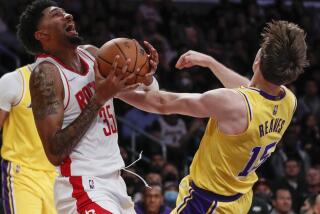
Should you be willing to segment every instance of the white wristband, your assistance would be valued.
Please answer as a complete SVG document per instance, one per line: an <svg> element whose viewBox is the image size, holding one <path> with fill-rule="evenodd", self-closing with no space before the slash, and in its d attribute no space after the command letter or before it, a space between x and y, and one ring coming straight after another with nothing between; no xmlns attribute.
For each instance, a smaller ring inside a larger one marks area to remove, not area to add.
<svg viewBox="0 0 320 214"><path fill-rule="evenodd" d="M154 76L153 79L153 80L151 84L147 86L143 84L136 89L138 91L142 91L140 90L147 91L158 91L159 89L159 85L157 80Z"/></svg>

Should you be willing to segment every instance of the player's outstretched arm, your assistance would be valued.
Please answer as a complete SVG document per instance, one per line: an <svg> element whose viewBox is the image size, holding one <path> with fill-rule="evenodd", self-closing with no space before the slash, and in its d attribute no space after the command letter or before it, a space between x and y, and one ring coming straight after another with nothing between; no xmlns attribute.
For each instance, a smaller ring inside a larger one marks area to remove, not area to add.
<svg viewBox="0 0 320 214"><path fill-rule="evenodd" d="M49 62L44 62L39 65L31 75L30 82L30 88L32 103L32 107L36 125L40 137L44 145L44 149L50 162L55 165L60 165L71 152L86 132L97 115L99 110L105 102L111 98L120 91L129 88L125 84L127 78L121 80L114 74L117 66L117 60L116 58L113 64L113 69L108 78L96 80L96 92L79 116L68 126L62 129L62 126L64 114L64 107L63 103L64 97L64 93L63 84L57 67ZM132 77L130 74L128 78Z"/></svg>
<svg viewBox="0 0 320 214"><path fill-rule="evenodd" d="M118 98L122 99L123 101L140 109L148 112L164 114L179 114L191 116L201 118L211 117L211 116L222 119L221 117L230 111L238 107L233 103L243 103L243 98L236 92L234 90L222 88L223 89L219 89L208 91L202 94L192 93L175 93L163 91L138 91L123 93L118 94Z"/></svg>
<svg viewBox="0 0 320 214"><path fill-rule="evenodd" d="M250 81L245 77L228 68L222 64L212 57L208 55L198 52L190 50L182 55L181 55L176 64L176 68L180 69L187 68L194 66L198 66L205 67L209 68L213 73L221 82L226 88L237 88L241 86L248 86Z"/></svg>

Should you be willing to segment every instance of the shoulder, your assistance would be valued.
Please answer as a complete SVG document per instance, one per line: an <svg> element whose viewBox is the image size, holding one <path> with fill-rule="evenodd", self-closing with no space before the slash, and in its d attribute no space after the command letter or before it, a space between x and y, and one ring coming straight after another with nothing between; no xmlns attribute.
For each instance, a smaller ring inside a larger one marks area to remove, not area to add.
<svg viewBox="0 0 320 214"><path fill-rule="evenodd" d="M89 54L95 58L97 54L98 48L96 46L89 44L85 44L87 45L82 45L78 46L79 49L84 50L89 53Z"/></svg>
<svg viewBox="0 0 320 214"><path fill-rule="evenodd" d="M19 93L22 89L24 78L22 74L17 70L15 70L15 71L7 73L2 76L0 80L0 85L2 93L6 91L8 93L12 93L19 94ZM15 93L16 92L18 93Z"/></svg>
<svg viewBox="0 0 320 214"><path fill-rule="evenodd" d="M297 105L297 99L294 93L288 88L284 86L280 86L284 89L285 93L285 97L286 96L284 100L285 100L285 103L286 101L288 105L292 106L293 110L291 111L295 112Z"/></svg>
<svg viewBox="0 0 320 214"><path fill-rule="evenodd" d="M1 82L1 84L3 84L7 82L8 81L13 82L11 81L16 82L21 82L23 80L21 75L19 71L17 70L10 72L3 75L0 80Z"/></svg>
<svg viewBox="0 0 320 214"><path fill-rule="evenodd" d="M295 95L290 89L285 86L281 86L281 88L283 88L286 94L286 95L290 97L290 99L296 100L296 96Z"/></svg>
<svg viewBox="0 0 320 214"><path fill-rule="evenodd" d="M51 62L47 61L44 61L38 64L38 65L34 67L32 74L31 72L31 77L42 77L47 76L49 77L50 75L57 76L55 75L59 74L59 70L57 66Z"/></svg>
<svg viewBox="0 0 320 214"><path fill-rule="evenodd" d="M32 93L33 89L41 90L45 94L45 90L52 87L58 89L63 89L63 85L59 69L57 66L52 63L47 61L43 61L36 66L31 74L30 81L30 90Z"/></svg>
<svg viewBox="0 0 320 214"><path fill-rule="evenodd" d="M20 72L16 70L16 71L11 72L7 73L1 77L0 82L0 92L1 90L0 97L0 108L6 110L6 111L10 111L12 105L17 105L21 99L23 92L24 79Z"/></svg>
<svg viewBox="0 0 320 214"><path fill-rule="evenodd" d="M218 89L206 92L207 94L204 98L207 106L211 106L214 107L215 114L213 116L220 121L226 120L230 120L232 118L238 118L240 114L241 116L245 114L247 109L245 100L243 96L236 90L235 89L221 88L222 89Z"/></svg>
<svg viewBox="0 0 320 214"><path fill-rule="evenodd" d="M236 90L232 89L224 88L219 88L221 89L217 89L205 92L203 95L202 99L205 99L203 100L209 102L213 102L217 105L223 107L228 108L224 110L233 109L237 107L237 102L241 102L243 99L241 95Z"/></svg>

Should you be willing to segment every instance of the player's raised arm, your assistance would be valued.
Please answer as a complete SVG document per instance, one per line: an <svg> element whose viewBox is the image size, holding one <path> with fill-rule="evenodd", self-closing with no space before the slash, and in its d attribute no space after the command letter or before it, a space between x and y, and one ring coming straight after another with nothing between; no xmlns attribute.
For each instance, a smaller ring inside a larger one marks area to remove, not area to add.
<svg viewBox="0 0 320 214"><path fill-rule="evenodd" d="M205 67L209 68L213 73L221 82L226 88L236 88L242 86L248 86L250 82L246 77L242 76L234 71L228 68L209 55L203 54L202 53L190 50L182 55L181 55L176 64L176 68L180 69L187 68L194 66L198 66Z"/></svg>

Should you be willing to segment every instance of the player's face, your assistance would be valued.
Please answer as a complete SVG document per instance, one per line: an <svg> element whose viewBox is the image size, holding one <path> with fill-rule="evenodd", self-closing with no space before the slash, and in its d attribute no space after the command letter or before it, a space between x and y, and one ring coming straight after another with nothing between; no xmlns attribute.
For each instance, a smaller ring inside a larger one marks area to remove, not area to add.
<svg viewBox="0 0 320 214"><path fill-rule="evenodd" d="M277 194L276 197L274 205L278 211L285 213L290 211L291 209L292 202L290 192L285 190L278 190L276 194Z"/></svg>
<svg viewBox="0 0 320 214"><path fill-rule="evenodd" d="M39 24L38 29L39 34L43 40L43 41L48 42L53 42L51 41L60 42L73 44L77 44L81 40L76 29L74 20L73 19L72 15L67 13L61 8L52 6L47 8L42 12L43 16Z"/></svg>
<svg viewBox="0 0 320 214"><path fill-rule="evenodd" d="M160 209L161 205L163 202L163 198L162 194L161 189L157 187L153 187L152 189L147 189L144 196L145 209L146 209L148 213L158 213Z"/></svg>

